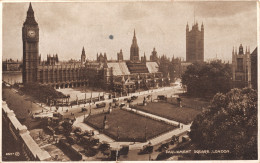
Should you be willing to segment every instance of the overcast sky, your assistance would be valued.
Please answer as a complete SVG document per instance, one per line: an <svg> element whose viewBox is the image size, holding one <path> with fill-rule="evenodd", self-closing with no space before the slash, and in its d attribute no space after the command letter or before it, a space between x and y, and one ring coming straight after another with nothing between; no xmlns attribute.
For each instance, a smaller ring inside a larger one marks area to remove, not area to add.
<svg viewBox="0 0 260 163"><path fill-rule="evenodd" d="M164 54L172 58L172 56L186 58L186 27L187 21L191 29L194 20L194 16L199 25L203 22L205 31L204 52L205 60L212 59L217 57L224 60L231 60L232 50L233 46L239 46L241 42L245 46L250 46L251 53L257 45L257 19L256 2L129 2L69 3L38 3L34 2L32 5L35 15L36 20L39 24L40 34L39 50L43 59L46 59L47 54L58 54L61 60L76 59L80 59L82 48L84 45L86 53L88 59L95 59L97 53L106 52L109 60L111 58L116 59L117 53L122 49L124 55L124 59L129 59L130 53L130 49L134 28L136 31L137 41L140 50L139 54L149 56L154 46L160 56ZM22 27L30 3L3 3L3 59L9 58L18 59L22 59ZM111 34L115 37L112 39L108 38Z"/></svg>

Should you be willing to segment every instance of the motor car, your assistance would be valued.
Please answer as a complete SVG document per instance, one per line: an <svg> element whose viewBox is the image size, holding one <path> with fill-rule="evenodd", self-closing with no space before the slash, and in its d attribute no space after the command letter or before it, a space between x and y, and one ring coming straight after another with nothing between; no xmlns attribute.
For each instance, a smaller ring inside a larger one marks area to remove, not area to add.
<svg viewBox="0 0 260 163"><path fill-rule="evenodd" d="M119 106L119 107L123 107L126 106L125 103L121 103Z"/></svg>
<svg viewBox="0 0 260 163"><path fill-rule="evenodd" d="M124 98L124 102L125 101L131 100L131 98Z"/></svg>
<svg viewBox="0 0 260 163"><path fill-rule="evenodd" d="M97 108L101 108L106 106L106 103L104 102L97 104L96 105Z"/></svg>
<svg viewBox="0 0 260 163"><path fill-rule="evenodd" d="M132 96L131 99L133 100L135 100L139 97L137 96Z"/></svg>
<svg viewBox="0 0 260 163"><path fill-rule="evenodd" d="M114 103L120 101L118 99L114 98L113 101Z"/></svg>
<svg viewBox="0 0 260 163"><path fill-rule="evenodd" d="M149 154L153 152L153 146L149 145L145 145L144 147L143 145L143 150L142 148L138 154Z"/></svg>
<svg viewBox="0 0 260 163"><path fill-rule="evenodd" d="M87 108L82 108L81 110L82 112L87 111Z"/></svg>

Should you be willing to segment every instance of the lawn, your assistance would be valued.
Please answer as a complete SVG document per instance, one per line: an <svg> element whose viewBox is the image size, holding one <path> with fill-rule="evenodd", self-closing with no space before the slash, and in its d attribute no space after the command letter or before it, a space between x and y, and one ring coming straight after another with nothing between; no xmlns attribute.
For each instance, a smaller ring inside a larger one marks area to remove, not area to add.
<svg viewBox="0 0 260 163"><path fill-rule="evenodd" d="M138 141L142 142L157 136L163 133L167 132L176 128L176 126L169 125L165 123L150 119L134 113L119 109L115 109L112 113L106 115L107 122L108 126L108 128L102 131L103 126L103 122L105 114L100 114L91 116L87 121L86 123L95 128L98 129L110 137L118 141Z"/></svg>
<svg viewBox="0 0 260 163"><path fill-rule="evenodd" d="M185 107L185 106L181 108L176 105L164 102L152 102L154 103L149 103L145 106L136 106L133 108L146 112L163 117L169 119L186 124L187 124L193 121L196 116L201 113L201 109L196 109L188 107Z"/></svg>

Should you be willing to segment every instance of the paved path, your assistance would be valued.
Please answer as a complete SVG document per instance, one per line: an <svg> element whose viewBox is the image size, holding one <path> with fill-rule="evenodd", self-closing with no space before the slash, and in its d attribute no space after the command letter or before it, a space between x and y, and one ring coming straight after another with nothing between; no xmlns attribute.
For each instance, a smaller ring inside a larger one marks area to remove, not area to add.
<svg viewBox="0 0 260 163"><path fill-rule="evenodd" d="M142 111L130 108L122 108L125 110L130 111L143 116L148 117L155 120L162 121L168 124L173 125L179 125L179 122L167 119L153 114L144 112ZM181 122L180 125L183 125Z"/></svg>
<svg viewBox="0 0 260 163"><path fill-rule="evenodd" d="M84 116L82 116L77 118L73 125L77 127L79 127L83 130L89 130L87 131L93 130L95 135L100 139L100 142L105 141L109 143L112 148L120 148L121 145L129 145L129 149L131 150L138 149L142 149L144 145L147 145L150 141L152 145L156 145L159 144L164 141L171 139L172 136L174 135L178 135L183 134L190 130L190 128L191 124L187 125L183 124L180 124L183 127L175 129L159 136L149 140L148 141L143 143L123 142L117 142L110 138L104 134L100 134L97 130L89 126L83 122ZM141 112L143 111L138 111L138 114L142 114L151 118L166 122L166 123L174 125L177 125L180 123L178 122L161 117L149 113ZM124 108L129 111L132 109L130 108ZM131 110L135 110L135 111L137 110L133 109Z"/></svg>
<svg viewBox="0 0 260 163"><path fill-rule="evenodd" d="M129 145L129 149L133 150L134 149L142 149L144 145L147 145L151 141L152 145L156 145L171 138L174 135L179 135L185 133L190 130L190 125L180 124L183 127L175 129L159 136L149 140L148 141L143 143L123 142L117 142L107 136L103 134L101 134L95 129L89 126L83 122L85 116L81 116L76 119L76 120L73 125L77 127L79 127L83 130L94 131L94 134L99 138L101 142L105 141L109 143L111 147L116 148L120 148L121 145ZM180 125L178 124L180 123L175 121L155 115L141 111L135 109L127 108L123 108L128 111L132 111L138 114L167 123L173 125ZM156 90L156 92L164 91L165 90L169 90L173 89L173 87L166 87L168 88L164 88ZM145 92L140 92L141 95L152 93L152 91L143 91ZM178 83L174 88L176 89L180 88L180 83ZM132 95L139 95L139 93L133 93ZM125 97L120 97L119 100L122 99L127 98ZM88 114L84 115L88 117ZM174 92L177 93L177 92L178 91Z"/></svg>

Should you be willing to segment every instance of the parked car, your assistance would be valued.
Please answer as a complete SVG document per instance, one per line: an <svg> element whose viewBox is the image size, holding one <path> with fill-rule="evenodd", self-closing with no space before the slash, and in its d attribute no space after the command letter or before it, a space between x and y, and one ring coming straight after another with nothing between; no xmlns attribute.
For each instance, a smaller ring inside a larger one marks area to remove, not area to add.
<svg viewBox="0 0 260 163"><path fill-rule="evenodd" d="M82 112L87 111L87 108L82 108L81 110Z"/></svg>
<svg viewBox="0 0 260 163"><path fill-rule="evenodd" d="M145 145L143 148L143 150L142 148L138 154L149 154L153 152L153 146L149 145Z"/></svg>
<svg viewBox="0 0 260 163"><path fill-rule="evenodd" d="M135 100L139 97L137 96L132 96L131 99L133 100Z"/></svg>
<svg viewBox="0 0 260 163"><path fill-rule="evenodd" d="M122 155L127 155L129 151L129 146L127 145L123 145L119 152L121 156Z"/></svg>
<svg viewBox="0 0 260 163"><path fill-rule="evenodd" d="M131 98L124 98L124 102L125 101L131 100Z"/></svg>
<svg viewBox="0 0 260 163"><path fill-rule="evenodd" d="M97 108L101 108L106 106L106 103L104 102L97 104L96 105Z"/></svg>
<svg viewBox="0 0 260 163"><path fill-rule="evenodd" d="M132 99L128 99L127 102L130 103L134 101Z"/></svg>
<svg viewBox="0 0 260 163"><path fill-rule="evenodd" d="M163 144L155 151L157 151L161 152L167 150L169 148L169 144L167 143Z"/></svg>
<svg viewBox="0 0 260 163"><path fill-rule="evenodd" d="M114 103L120 101L118 99L114 98L113 101Z"/></svg>
<svg viewBox="0 0 260 163"><path fill-rule="evenodd" d="M163 95L158 95L157 98L159 100L167 100L167 97Z"/></svg>
<svg viewBox="0 0 260 163"><path fill-rule="evenodd" d="M125 103L122 103L118 106L120 107L124 107L125 105Z"/></svg>

